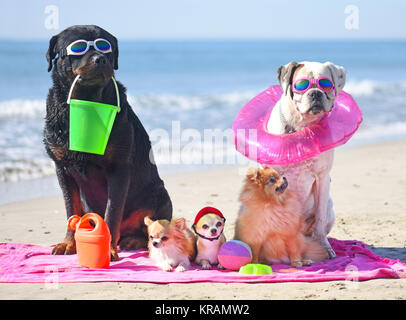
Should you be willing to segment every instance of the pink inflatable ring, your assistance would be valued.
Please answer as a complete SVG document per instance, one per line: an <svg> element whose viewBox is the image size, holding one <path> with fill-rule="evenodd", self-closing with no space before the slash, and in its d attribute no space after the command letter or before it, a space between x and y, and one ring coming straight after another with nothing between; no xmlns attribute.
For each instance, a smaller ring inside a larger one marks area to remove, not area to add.
<svg viewBox="0 0 406 320"><path fill-rule="evenodd" d="M362 113L358 106L351 96L351 95L343 91L339 92L332 111L319 122L298 132L287 134L277 135L268 133L266 127L273 108L282 95L282 88L278 85L273 85L249 101L239 112L233 124L234 141L237 150L248 158L261 164L276 165L284 165L296 163L309 159L318 155L323 152L346 143L357 130L362 120Z"/></svg>

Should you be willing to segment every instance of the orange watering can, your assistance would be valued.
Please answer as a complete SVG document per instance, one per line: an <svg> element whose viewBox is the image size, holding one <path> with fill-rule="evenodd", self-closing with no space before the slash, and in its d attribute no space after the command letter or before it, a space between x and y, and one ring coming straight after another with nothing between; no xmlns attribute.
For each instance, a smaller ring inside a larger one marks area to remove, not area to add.
<svg viewBox="0 0 406 320"><path fill-rule="evenodd" d="M79 265L83 267L94 268L108 268L110 264L110 251L111 235L108 226L102 217L95 213L89 213L81 217L74 215L69 218L68 223L68 228L75 231L75 238L78 257Z"/></svg>

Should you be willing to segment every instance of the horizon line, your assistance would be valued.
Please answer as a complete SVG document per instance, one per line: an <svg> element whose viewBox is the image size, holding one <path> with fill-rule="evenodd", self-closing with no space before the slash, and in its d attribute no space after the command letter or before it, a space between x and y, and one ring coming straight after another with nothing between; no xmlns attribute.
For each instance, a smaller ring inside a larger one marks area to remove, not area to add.
<svg viewBox="0 0 406 320"><path fill-rule="evenodd" d="M377 38L371 37L353 37L319 38L304 38L284 37L286 38L278 37L250 37L248 38L230 37L179 37L169 38L151 37L122 37L117 40L124 41L160 41L164 42L177 41L243 41L406 41L406 37L402 38L396 37L391 38L391 37L384 38L378 37ZM0 40L15 41L36 41L49 40L51 36L49 37L28 38L22 37L6 37L0 36Z"/></svg>

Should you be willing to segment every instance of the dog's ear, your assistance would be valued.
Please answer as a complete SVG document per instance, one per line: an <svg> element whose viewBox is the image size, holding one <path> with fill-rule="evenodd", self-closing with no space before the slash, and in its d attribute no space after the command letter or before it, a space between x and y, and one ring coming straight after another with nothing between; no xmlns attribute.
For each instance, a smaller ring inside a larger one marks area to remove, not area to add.
<svg viewBox="0 0 406 320"><path fill-rule="evenodd" d="M336 95L342 90L345 84L346 80L346 72L344 68L344 67L336 65L330 62L326 62L325 64L329 69L331 73L336 93Z"/></svg>
<svg viewBox="0 0 406 320"><path fill-rule="evenodd" d="M56 56L57 52L56 44L58 39L58 35L56 35L51 38L49 42L49 46L48 50L46 54L46 58L48 62L48 71L49 73L52 69L52 66L53 60Z"/></svg>
<svg viewBox="0 0 406 320"><path fill-rule="evenodd" d="M114 66L113 66L116 71L118 68L118 58L119 54L118 45L118 41L116 37L112 36L114 44L113 45L114 64Z"/></svg>
<svg viewBox="0 0 406 320"><path fill-rule="evenodd" d="M153 221L150 217L146 216L144 219L144 221L145 225L149 227L153 222Z"/></svg>
<svg viewBox="0 0 406 320"><path fill-rule="evenodd" d="M174 220L174 224L177 229L181 230L181 231L186 229L186 220L183 218L179 218Z"/></svg>
<svg viewBox="0 0 406 320"><path fill-rule="evenodd" d="M248 179L252 181L256 181L259 175L259 170L257 169L258 168L250 167L247 172L247 175L246 175Z"/></svg>
<svg viewBox="0 0 406 320"><path fill-rule="evenodd" d="M288 91L289 91L291 97L293 98L293 92L291 88L292 84L293 76L298 67L300 67L304 65L302 64L298 64L298 63L294 61L287 64L278 68L277 72L279 83L283 90L285 95L287 95Z"/></svg>

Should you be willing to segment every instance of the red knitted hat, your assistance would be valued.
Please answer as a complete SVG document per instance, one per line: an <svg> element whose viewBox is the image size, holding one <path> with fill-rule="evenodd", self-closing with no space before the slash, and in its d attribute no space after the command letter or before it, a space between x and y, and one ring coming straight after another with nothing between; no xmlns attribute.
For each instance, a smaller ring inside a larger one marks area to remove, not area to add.
<svg viewBox="0 0 406 320"><path fill-rule="evenodd" d="M195 218L193 225L196 225L201 218L203 216L207 214L211 213L215 214L219 216L225 220L225 219L222 213L217 209L213 207L204 207L198 212Z"/></svg>

